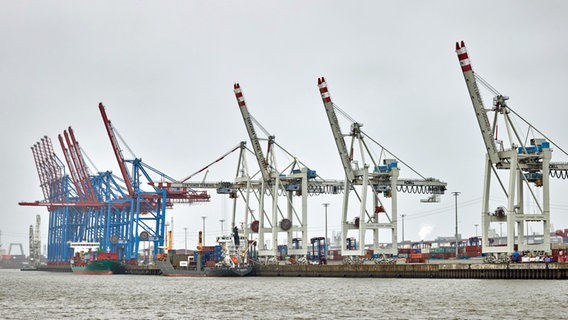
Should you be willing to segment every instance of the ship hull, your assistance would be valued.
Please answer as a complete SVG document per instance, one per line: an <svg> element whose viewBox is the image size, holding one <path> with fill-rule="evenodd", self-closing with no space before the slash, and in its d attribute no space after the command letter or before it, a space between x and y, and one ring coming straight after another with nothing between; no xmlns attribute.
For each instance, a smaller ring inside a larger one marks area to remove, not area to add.
<svg viewBox="0 0 568 320"><path fill-rule="evenodd" d="M38 271L38 268L36 266L30 265L24 265L24 267L23 265L21 269L20 267L20 271Z"/></svg>
<svg viewBox="0 0 568 320"><path fill-rule="evenodd" d="M73 273L80 274L115 274L119 273L122 268L122 263L118 260L96 260L88 263L84 265L71 264L71 268Z"/></svg>
<svg viewBox="0 0 568 320"><path fill-rule="evenodd" d="M176 277L232 277L247 276L251 274L253 270L253 267L249 265L245 266L236 266L234 267L226 266L206 267L201 270L174 269L170 262L164 261L157 264L160 269L163 276L167 276Z"/></svg>
<svg viewBox="0 0 568 320"><path fill-rule="evenodd" d="M252 266L239 266L235 267L218 267L210 268L206 271L208 276L245 276L249 275L252 271L253 270Z"/></svg>

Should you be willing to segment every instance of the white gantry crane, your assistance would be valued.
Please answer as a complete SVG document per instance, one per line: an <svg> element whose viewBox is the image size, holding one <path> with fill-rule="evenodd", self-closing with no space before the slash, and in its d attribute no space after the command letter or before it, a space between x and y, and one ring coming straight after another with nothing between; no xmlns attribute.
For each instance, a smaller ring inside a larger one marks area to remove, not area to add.
<svg viewBox="0 0 568 320"><path fill-rule="evenodd" d="M305 257L309 244L307 235L308 203L308 195L337 194L343 192L344 181L334 180L325 180L318 176L315 170L311 170L294 156L277 144L273 135L266 134L268 138L267 153L265 157L254 126L255 121L249 112L239 84L234 84L234 91L253 149L249 150L243 142L208 165L178 182L152 182L156 187L169 189L178 188L215 189L220 194L227 194L233 201L231 229L241 222L245 225L243 232L250 240L256 240L259 258L261 262L274 261L274 257L278 256L278 245L286 245L288 256ZM240 150L236 176L233 182L223 181L215 182L199 181L193 182L189 180L200 173L207 172L210 166L219 162L236 150ZM293 161L281 170L277 170L275 150L281 150ZM246 159L246 150L254 154L260 168L258 172L250 174ZM244 210L238 205L244 203Z"/></svg>
<svg viewBox="0 0 568 320"><path fill-rule="evenodd" d="M311 170L304 165L296 158L292 156L294 160L280 172L276 165L275 148L278 146L273 135L268 135L267 155L265 156L263 151L244 97L240 86L237 82L234 86L234 91L243 120L259 166L261 175L260 188L258 193L260 210L258 223L251 231L258 232L258 241L259 249L257 254L261 257L273 257L277 255L277 244L284 244L282 240L284 234L289 256L306 256L308 244L307 232L308 208L308 194L327 193L337 193L341 188L342 182L316 180L317 176L315 170ZM294 196L301 197L299 214L294 205ZM286 199L285 209L281 210L279 203L279 194ZM265 246L265 240L268 235L272 241L271 249ZM267 205L265 199L268 195L271 202Z"/></svg>
<svg viewBox="0 0 568 320"><path fill-rule="evenodd" d="M289 256L304 257L307 252L307 234L303 230L307 230L307 203L308 195L333 194L340 194L343 190L344 181L335 180L324 180L315 175L315 171L310 170L296 159L283 171L278 173L278 187L275 194L273 189L274 181L259 179L259 171L250 176L246 158L247 151L254 154L256 153L248 149L245 142L236 147L205 167L177 183L167 182L154 182L155 186L162 188L180 188L215 189L218 194L227 194L233 201L231 229L243 222L244 226L242 232L251 240L256 240L258 249L258 256L265 262L278 255L277 248L278 241L284 241L280 233L285 232L287 237L285 241L288 248L287 252ZM197 174L208 170L210 166L218 162L236 150L240 150L236 176L233 182L225 181L212 182L204 181L188 181ZM286 210L284 214L278 205L278 196L286 198ZM301 216L297 211L294 205L294 197L301 197ZM273 245L269 248L264 245L267 240L272 240ZM272 203L263 199L269 195ZM274 210L273 203L277 203L275 212ZM270 208L265 211L265 204Z"/></svg>
<svg viewBox="0 0 568 320"><path fill-rule="evenodd" d="M376 143L361 130L362 124L348 117L352 123L350 134L344 135L341 131L335 109L343 113L332 101L324 77L318 79L318 85L321 96L345 174L344 194L342 206L341 254L349 259L356 259L365 253L365 237L368 230L373 232L373 247L374 253L394 256L398 254L397 241L397 218L398 212L397 191L406 192L431 194L430 198L423 200L423 202L437 202L440 195L446 191L446 183L434 178L425 178L418 174L422 179L400 179L398 164L401 160L393 156L395 159L375 159L372 154L364 138ZM350 200L354 195L359 202L359 208L354 219L349 220ZM379 246L379 232L391 235L391 241L385 246ZM345 141L344 136L351 136L349 149ZM384 205L390 198L390 213ZM358 236L352 237L348 234L353 229ZM356 153L360 155L358 159L354 159ZM369 190L372 198L368 199ZM382 150L389 152L385 148L381 146ZM371 202L373 207L368 208Z"/></svg>
<svg viewBox="0 0 568 320"><path fill-rule="evenodd" d="M568 163L551 163L551 144L566 154L562 149L510 108L507 104L508 97L502 95L474 72L464 42L456 43L456 51L481 132L486 149L485 173L484 180L481 219L482 217L482 251L488 255L492 261L505 261L515 250L515 239L519 251L544 254L551 252L550 239L550 176L567 178ZM493 246L489 234L492 223L506 223L507 241L506 246ZM490 209L491 188L494 175L506 200L506 205ZM525 228L527 223L536 223L543 233L542 237L543 241L538 243L529 243L525 237L527 230ZM478 86L478 81L494 94L493 105L491 109L485 109ZM510 120L514 114L527 125L527 131L523 134ZM507 141L498 139L498 123L504 123ZM528 212L527 203L532 200L537 207L537 212ZM498 176L498 170L504 171L508 178ZM542 200L538 195L536 188L542 188ZM528 190L530 198L525 200L525 194ZM491 118L488 113L493 113Z"/></svg>

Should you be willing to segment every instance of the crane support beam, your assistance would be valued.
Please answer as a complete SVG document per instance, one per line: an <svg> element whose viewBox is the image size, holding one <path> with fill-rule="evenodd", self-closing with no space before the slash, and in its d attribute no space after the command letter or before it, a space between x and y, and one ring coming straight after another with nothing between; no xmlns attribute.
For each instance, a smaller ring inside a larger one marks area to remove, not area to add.
<svg viewBox="0 0 568 320"><path fill-rule="evenodd" d="M19 202L18 204L21 206L38 206L59 208L64 207L108 207L109 205L114 208L122 208L131 206L131 202L117 202L113 203L103 202L92 202L88 201L72 202L44 202L37 201L33 202Z"/></svg>
<svg viewBox="0 0 568 320"><path fill-rule="evenodd" d="M151 182L150 184L155 187L168 189L171 188L186 188L209 189L217 189L221 188L232 189L243 189L247 188L258 189L262 188L262 181L252 180L253 181L229 182L224 181L214 182L210 182L206 181L202 182L186 182L182 183L168 182ZM335 194L343 192L344 181L338 180L307 180L307 188L308 192L332 194ZM299 183L297 178L287 180L286 178L280 178L280 184L285 188L288 186L293 186Z"/></svg>
<svg viewBox="0 0 568 320"><path fill-rule="evenodd" d="M484 107L483 103L471 64L464 42L462 40L461 44L456 42L456 51L461 67L470 96L481 132L485 145L487 153L492 164L496 165L500 163L500 160L493 133L487 114L487 111Z"/></svg>
<svg viewBox="0 0 568 320"><path fill-rule="evenodd" d="M568 163L561 163L551 162L550 165L550 170L564 171L568 171Z"/></svg>

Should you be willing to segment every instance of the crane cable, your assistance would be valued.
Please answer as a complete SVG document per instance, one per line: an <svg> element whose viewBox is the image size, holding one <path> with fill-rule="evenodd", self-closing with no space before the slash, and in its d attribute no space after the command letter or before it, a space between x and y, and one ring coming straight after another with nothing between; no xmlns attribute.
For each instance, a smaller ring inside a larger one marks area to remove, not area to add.
<svg viewBox="0 0 568 320"><path fill-rule="evenodd" d="M116 127L111 125L111 127L113 131L119 140L120 140L121 144L122 145L128 150L133 157L134 159L138 159L138 158L122 137L116 128Z"/></svg>
<svg viewBox="0 0 568 320"><path fill-rule="evenodd" d="M567 152L561 147L537 128L535 127L529 122L509 106L507 106L507 110L511 112L523 122L529 126L529 130L533 130L537 132L565 155L568 156L568 152ZM498 91L479 75L476 73L474 73L475 78L487 89L497 96L502 96ZM568 179L568 171L560 170L556 170L552 169L554 170L550 170L550 176L555 178Z"/></svg>
<svg viewBox="0 0 568 320"><path fill-rule="evenodd" d="M454 208L454 205L449 205L438 209L434 209L426 211L424 211L412 214L412 213L404 215L406 216L405 220L411 220L418 219L433 215L445 213L450 210ZM473 199L462 202L459 203L458 208L468 207L469 206L477 203L481 200L481 196Z"/></svg>
<svg viewBox="0 0 568 320"><path fill-rule="evenodd" d="M426 178L406 163L385 147L361 130L362 134L375 144L382 148L382 152L386 152L393 156L396 160L403 164L407 167L413 172L423 179L426 180ZM358 123L355 119L350 116L338 106L334 103L333 102L333 107L342 115L349 121L353 123Z"/></svg>
<svg viewBox="0 0 568 320"><path fill-rule="evenodd" d="M478 73L474 72L474 75L476 79L477 80L487 89L492 92L495 96L501 96L501 95L498 90L494 88L491 84L481 77Z"/></svg>
<svg viewBox="0 0 568 320"><path fill-rule="evenodd" d="M255 120L257 119L249 113L249 115L251 119L256 125L266 136L267 137L273 136L261 125L259 121Z"/></svg>

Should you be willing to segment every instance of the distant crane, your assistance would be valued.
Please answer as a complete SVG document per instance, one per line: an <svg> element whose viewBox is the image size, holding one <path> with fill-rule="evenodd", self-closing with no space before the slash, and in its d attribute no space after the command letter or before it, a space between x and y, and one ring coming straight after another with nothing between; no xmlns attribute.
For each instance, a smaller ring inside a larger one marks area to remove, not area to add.
<svg viewBox="0 0 568 320"><path fill-rule="evenodd" d="M344 191L342 210L342 220L341 245L342 255L350 259L355 259L364 254L365 238L368 229L373 232L373 249L376 254L398 255L397 240L397 227L398 213L397 192L423 193L432 195L429 199L422 202L433 202L438 201L438 196L445 193L447 183L431 178L413 179L400 179L398 163L403 161L397 158L391 159L377 159L371 154L370 149L364 138L376 143L373 139L365 134L361 129L363 125L348 116L332 102L326 81L323 77L318 79L318 86L336 145L345 174ZM342 134L335 110L339 110L352 122L350 133ZM350 199L355 197L359 202L359 208L357 216L352 220L348 220L349 207ZM381 231L391 235L391 239L386 248L379 245L379 235ZM390 216L383 203L390 198ZM348 235L349 229L357 232L357 239ZM349 136L351 140L348 148L343 136ZM370 191L372 199L368 200L368 191ZM372 203L372 210L368 209L369 203ZM352 244L359 242L359 247ZM383 151L387 150L381 146ZM357 153L359 158L355 159Z"/></svg>
<svg viewBox="0 0 568 320"><path fill-rule="evenodd" d="M29 232L29 259L30 264L36 267L40 265L41 261L41 239L40 232L41 218L39 214L36 217L35 230L33 225L30 225Z"/></svg>
<svg viewBox="0 0 568 320"><path fill-rule="evenodd" d="M478 75L473 70L464 41L456 44L456 51L479 126L486 150L485 170L481 216L482 220L482 252L489 254L490 260L503 261L514 252L515 239L517 239L518 251L525 251L550 253L550 176L566 179L568 175L568 163L551 163L551 143L565 154L568 154L507 105L508 97L502 95ZM489 236L491 223L507 223L507 246L491 246ZM503 194L507 199L506 205L490 210L489 205L493 175L495 177ZM525 241L525 226L527 222L540 224L543 231L543 242L534 244ZM494 94L492 108L486 110L479 90L478 81ZM538 208L539 213L528 213L525 207L525 194L527 190ZM528 126L525 137L510 119L514 115L521 119ZM497 131L500 117L505 126L508 141L498 140ZM508 186L504 186L507 181L498 175L498 170L504 171L508 176ZM542 202L536 197L535 188L542 188ZM493 113L491 122L488 113ZM535 132L541 137L534 136ZM533 138L528 137L532 132Z"/></svg>
<svg viewBox="0 0 568 320"><path fill-rule="evenodd" d="M200 192L185 188L159 188L153 185L151 190L145 190L141 189L142 179L146 179L149 184L153 182L150 172L158 175L162 181L178 182L176 180L141 161L141 159L125 160L114 129L107 115L103 104L99 102L99 109L108 135L127 190L127 198L133 203L132 212L134 219L126 237L134 247L130 251L133 255L129 258L136 259L140 241L151 241L154 245L154 256L159 253L160 248L164 248L166 219L166 209L172 207L174 203L188 203L209 201L209 196L206 191ZM127 163L132 165L129 173Z"/></svg>
<svg viewBox="0 0 568 320"><path fill-rule="evenodd" d="M86 165L79 145L71 128L58 137L70 175L65 174L65 167L55 153L50 139L46 136L33 146L32 150L44 198L40 201L18 203L24 206L46 206L49 212L48 249L48 264L67 264L73 254L70 244L80 242L97 243L102 250L113 252L118 252L124 260L137 260L140 241L154 241L154 255L163 247L164 237L164 222L166 209L172 207L174 203L190 203L210 200L207 192L199 192L188 189L165 189L141 190L141 176L151 181L150 173L156 174L164 181L176 181L137 159L131 161L123 159L115 134L102 104L99 107L124 179L121 184L109 171L90 174ZM132 176L128 173L125 163L133 163Z"/></svg>

